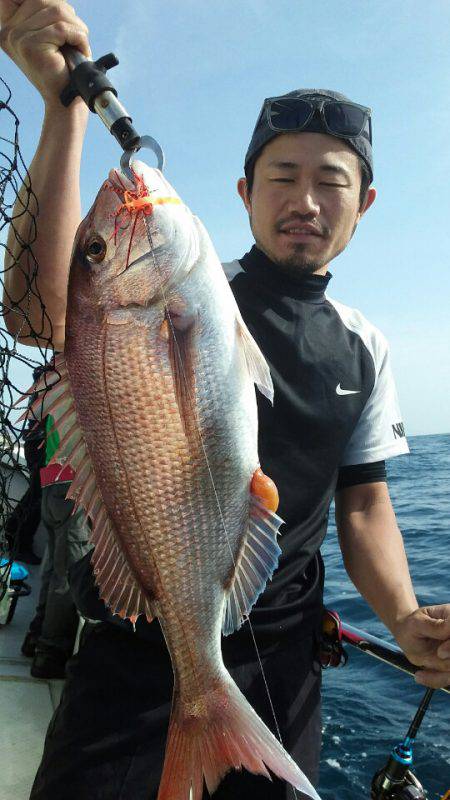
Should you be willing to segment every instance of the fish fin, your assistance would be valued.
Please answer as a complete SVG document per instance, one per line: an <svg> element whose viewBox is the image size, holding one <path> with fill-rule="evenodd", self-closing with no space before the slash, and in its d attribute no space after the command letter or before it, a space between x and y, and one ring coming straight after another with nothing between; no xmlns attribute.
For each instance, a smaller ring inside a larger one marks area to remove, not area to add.
<svg viewBox="0 0 450 800"><path fill-rule="evenodd" d="M240 314L236 319L238 338L241 343L244 357L250 376L261 393L272 403L274 394L273 384L268 364L256 342L247 327Z"/></svg>
<svg viewBox="0 0 450 800"><path fill-rule="evenodd" d="M92 536L95 546L91 559L96 583L99 588L100 597L110 609L113 614L117 614L123 619L130 619L134 623L140 614L144 614L150 623L155 616L149 598L134 576L131 567L117 543L111 523L107 520L101 522L99 526L94 526Z"/></svg>
<svg viewBox="0 0 450 800"><path fill-rule="evenodd" d="M164 763L157 800L202 800L204 782L210 795L216 790L223 777L232 769L241 770L243 767L254 774L260 774L271 779L269 770L315 800L321 799L307 778L276 738L258 716L229 675L225 673L218 685L187 704L175 686Z"/></svg>
<svg viewBox="0 0 450 800"><path fill-rule="evenodd" d="M195 351L194 340L196 332L196 322L197 316L193 314L172 314L169 306L166 318L161 327L160 335L168 340L169 354L176 398L180 416L187 437L192 430L196 430L195 377Z"/></svg>
<svg viewBox="0 0 450 800"><path fill-rule="evenodd" d="M53 426L48 432L47 436L57 432L59 440L59 444L49 463L60 463L64 465L70 465L75 471L86 455L86 448L83 435L77 420L73 395L70 386L70 380L63 354L58 354L55 358L53 367L46 370L29 390L30 394L25 395L20 400L29 399L31 394L38 394L21 418L41 420L50 415L53 419Z"/></svg>
<svg viewBox="0 0 450 800"><path fill-rule="evenodd" d="M84 467L75 477L65 498L75 500L74 512L81 509L91 521L90 541L95 545L91 558L95 580L98 587L100 597L113 613L130 620L134 623L140 614L144 614L150 623L155 615L151 605L150 599L132 573L132 569L119 544L96 483L91 463L89 472L87 458L84 458ZM84 480L80 480L80 474L84 476Z"/></svg>
<svg viewBox="0 0 450 800"><path fill-rule="evenodd" d="M247 531L240 551L236 560L234 575L224 609L224 615L222 625L222 633L227 636L240 627L276 569L281 550L277 542L277 535L283 520L274 512L267 509L256 495L250 494L250 516Z"/></svg>

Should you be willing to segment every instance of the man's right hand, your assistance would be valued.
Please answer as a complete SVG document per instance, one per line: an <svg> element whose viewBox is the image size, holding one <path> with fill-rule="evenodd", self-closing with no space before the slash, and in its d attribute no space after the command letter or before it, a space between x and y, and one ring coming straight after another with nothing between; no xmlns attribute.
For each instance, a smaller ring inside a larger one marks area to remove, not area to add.
<svg viewBox="0 0 450 800"><path fill-rule="evenodd" d="M62 0L0 0L0 47L5 51L42 95L47 108L57 107L63 109L59 96L69 79L69 72L60 48L66 44L72 45L81 51L86 57L91 58L87 26L76 14L72 6Z"/></svg>

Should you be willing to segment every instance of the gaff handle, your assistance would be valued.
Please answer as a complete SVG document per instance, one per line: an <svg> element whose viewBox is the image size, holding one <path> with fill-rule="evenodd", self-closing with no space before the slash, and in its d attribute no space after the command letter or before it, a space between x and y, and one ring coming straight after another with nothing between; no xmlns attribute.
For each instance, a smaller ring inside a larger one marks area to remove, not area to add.
<svg viewBox="0 0 450 800"><path fill-rule="evenodd" d="M141 137L132 125L132 118L118 99L118 93L106 74L107 70L117 65L119 61L112 52L94 61L87 58L78 50L68 45L64 45L61 50L70 72L70 81L60 94L61 101L66 108L76 97L81 96L92 112L97 113L124 151L132 151L139 148Z"/></svg>

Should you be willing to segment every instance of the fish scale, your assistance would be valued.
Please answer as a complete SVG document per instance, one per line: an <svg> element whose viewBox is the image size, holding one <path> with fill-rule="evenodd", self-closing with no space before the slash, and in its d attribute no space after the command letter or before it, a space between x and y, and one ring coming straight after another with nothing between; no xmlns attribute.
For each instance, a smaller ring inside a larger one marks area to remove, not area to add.
<svg viewBox="0 0 450 800"><path fill-rule="evenodd" d="M147 472L154 475L156 471L156 465L160 465L157 483L161 488L162 496L167 497L170 490L174 500L170 507L153 509L150 502L147 514L148 518L148 529L152 532L155 542L159 542L158 528L161 522L162 511L169 511L171 516L179 517L179 509L182 502L186 500L185 486L188 476L184 476L182 471L178 477L174 470L173 459L168 458L166 463L160 456L161 448L167 453L167 447L171 445L176 451L182 445L186 446L184 438L180 441L180 430L175 430L175 436L167 435L167 428L163 439L157 437L158 431L163 430L165 424L175 417L162 413L158 416L152 415L152 429L149 437L152 442L152 447L147 460L150 464ZM167 554L171 563L175 563L184 550L193 546L186 534L186 538L177 549L178 539L173 542L172 546L167 546ZM127 426L128 437L123 437L123 455L124 461L129 454L126 449L132 447L132 443L139 434L142 425L138 422L134 431ZM129 361L128 356L121 372L125 385L129 387L129 397L125 407L128 409L128 419L132 408L133 385L126 373L126 365ZM149 487L147 480L137 477L134 484L134 493L137 499ZM145 377L144 386L151 385L160 371L156 366L151 374ZM188 534L190 529L195 535L196 528L192 525L193 517L187 521ZM127 537L132 541L136 538L131 526ZM173 522L170 518L162 527L170 530ZM122 427L120 418L115 425L120 432ZM140 469L144 468L145 463L140 462ZM211 528L212 517L207 527ZM162 554L159 561L164 563ZM115 362L120 363L120 356ZM137 354L140 359L142 354ZM170 572L169 566L166 572Z"/></svg>

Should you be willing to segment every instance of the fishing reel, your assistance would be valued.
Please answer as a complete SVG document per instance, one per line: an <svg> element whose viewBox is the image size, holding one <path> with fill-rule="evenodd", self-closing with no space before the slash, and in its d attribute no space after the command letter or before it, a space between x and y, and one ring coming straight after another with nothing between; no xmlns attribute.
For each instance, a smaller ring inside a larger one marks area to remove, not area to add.
<svg viewBox="0 0 450 800"><path fill-rule="evenodd" d="M412 771L413 763L413 745L424 716L434 693L434 689L427 689L421 701L404 739L394 747L384 767L376 772L371 783L371 800L426 800L427 795L422 785ZM347 660L343 642L350 644L367 653L404 671L414 674L415 668L406 658L399 649L376 638L349 626L344 627L337 612L325 609L322 624L322 635L320 653L321 668L336 667L345 664ZM450 789L447 797L450 800Z"/></svg>
<svg viewBox="0 0 450 800"><path fill-rule="evenodd" d="M334 668L347 665L348 656L342 644L342 626L341 621L337 612L325 610L322 621L322 634L319 652L319 656L322 669Z"/></svg>
<svg viewBox="0 0 450 800"><path fill-rule="evenodd" d="M396 748L395 748L385 767L378 771L373 778L371 788L371 800L426 800L426 795L423 787L416 777L406 765L397 759Z"/></svg>
<svg viewBox="0 0 450 800"><path fill-rule="evenodd" d="M426 800L427 795L422 785L411 770L413 763L413 743L434 692L434 689L427 689L405 737L399 744L394 747L385 766L374 775L371 787L371 800Z"/></svg>

